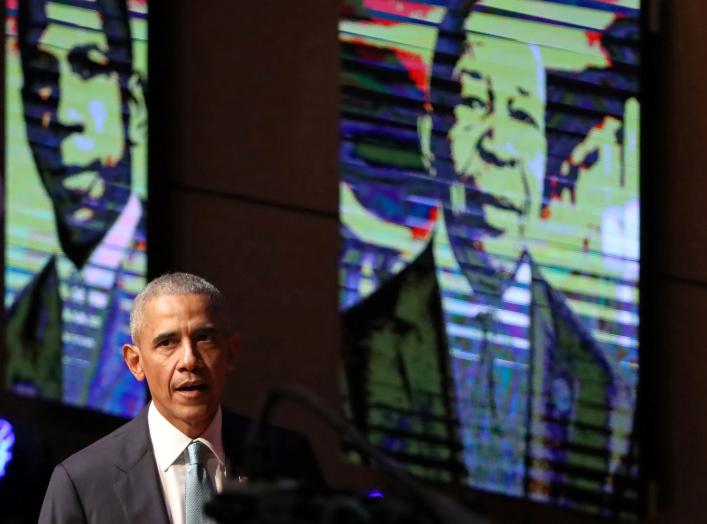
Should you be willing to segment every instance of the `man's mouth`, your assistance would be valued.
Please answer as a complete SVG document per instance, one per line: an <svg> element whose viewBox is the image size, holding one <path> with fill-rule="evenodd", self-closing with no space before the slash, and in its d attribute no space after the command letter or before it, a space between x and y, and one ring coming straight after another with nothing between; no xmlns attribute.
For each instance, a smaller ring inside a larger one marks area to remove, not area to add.
<svg viewBox="0 0 707 524"><path fill-rule="evenodd" d="M190 392L202 392L208 390L208 385L201 381L190 381L181 384L175 387L175 391L187 393Z"/></svg>

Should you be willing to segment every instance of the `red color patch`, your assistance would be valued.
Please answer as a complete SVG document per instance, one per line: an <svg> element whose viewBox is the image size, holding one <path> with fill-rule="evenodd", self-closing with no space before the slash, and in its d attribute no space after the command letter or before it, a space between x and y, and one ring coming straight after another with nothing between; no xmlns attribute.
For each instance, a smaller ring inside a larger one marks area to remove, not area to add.
<svg viewBox="0 0 707 524"><path fill-rule="evenodd" d="M422 58L418 55L410 52L394 49L395 54L401 63L407 69L410 76L417 88L420 89L427 97L428 91L428 70Z"/></svg>
<svg viewBox="0 0 707 524"><path fill-rule="evenodd" d="M588 43L590 47L594 47L601 44L601 32L595 31L585 31L585 35Z"/></svg>
<svg viewBox="0 0 707 524"><path fill-rule="evenodd" d="M420 227L414 227L410 228L411 233L413 240L423 240L429 237L432 229L437 220L438 212L438 208L434 207L429 210L428 215L428 221L424 226Z"/></svg>
<svg viewBox="0 0 707 524"><path fill-rule="evenodd" d="M414 18L427 17L434 7L426 4L420 4L409 2L405 2L397 0L364 0L364 7L370 9L391 14Z"/></svg>

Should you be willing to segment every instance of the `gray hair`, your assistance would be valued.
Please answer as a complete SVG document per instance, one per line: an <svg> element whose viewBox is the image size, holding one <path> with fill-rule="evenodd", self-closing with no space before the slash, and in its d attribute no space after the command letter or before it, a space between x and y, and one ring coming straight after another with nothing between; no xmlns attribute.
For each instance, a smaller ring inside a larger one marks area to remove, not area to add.
<svg viewBox="0 0 707 524"><path fill-rule="evenodd" d="M227 324L229 323L228 309L222 293L212 284L203 278L193 274L181 272L176 272L165 274L149 282L135 298L132 305L130 315L130 332L133 343L137 342L138 335L144 326L145 307L148 301L154 298L167 295L186 295L193 294L205 296L211 306L218 314L222 315Z"/></svg>

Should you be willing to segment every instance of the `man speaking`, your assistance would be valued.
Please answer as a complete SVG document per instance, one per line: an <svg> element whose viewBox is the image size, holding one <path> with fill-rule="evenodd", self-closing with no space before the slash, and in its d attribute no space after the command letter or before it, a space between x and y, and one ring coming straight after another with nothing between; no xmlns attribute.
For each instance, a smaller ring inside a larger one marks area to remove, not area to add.
<svg viewBox="0 0 707 524"><path fill-rule="evenodd" d="M225 300L219 290L202 278L187 273L172 273L153 280L136 297L131 312L132 343L122 346L123 358L137 381L146 380L153 401L137 417L112 433L59 464L52 475L39 518L39 523L152 523L193 524L212 521L203 515L203 504L214 491L220 491L226 479L236 477L243 472L244 444L249 424L248 420L222 410L220 403L226 374L233 370L239 346L239 336L232 330ZM273 430L269 435L270 458L280 475L318 481L320 473L308 443L299 435L283 430Z"/></svg>

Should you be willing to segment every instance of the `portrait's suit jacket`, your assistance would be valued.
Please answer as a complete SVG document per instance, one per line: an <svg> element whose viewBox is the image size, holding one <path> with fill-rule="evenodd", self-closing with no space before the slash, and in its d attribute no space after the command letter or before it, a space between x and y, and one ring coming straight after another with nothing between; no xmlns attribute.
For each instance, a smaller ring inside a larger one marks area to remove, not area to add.
<svg viewBox="0 0 707 524"><path fill-rule="evenodd" d="M63 337L66 319L62 312L67 305L60 293L60 279L58 269L60 255L51 255L26 286L19 290L7 314L5 380L9 388L25 393L29 392L46 399L67 401L71 404L82 405L110 413L124 413L125 406L139 406L144 404L143 389L134 387L134 379L125 366L120 352L114 350L129 341L129 309L124 306L134 300L135 267L143 263L146 227L143 213L118 267L110 270L114 278L112 285L105 288L95 289L84 283L86 291L96 291L105 296L106 306L89 312L92 321L99 321L100 328L84 333L96 342L90 357L93 361L82 377L65 377L62 358L72 356L70 347ZM82 390L80 397L67 393L65 386L67 382ZM75 324L86 322L82 320L73 320ZM107 245L105 239L98 247Z"/></svg>
<svg viewBox="0 0 707 524"><path fill-rule="evenodd" d="M110 434L57 465L50 480L39 518L40 524L60 524L89 523L93 524L134 523L170 524L152 447L145 408L137 417ZM268 437L271 461L279 475L319 482L322 478L317 463L306 439L297 433L278 428L270 427ZM244 459L244 446L251 420L223 410L222 432L224 449L232 477L242 470Z"/></svg>
<svg viewBox="0 0 707 524"><path fill-rule="evenodd" d="M414 261L343 315L344 353L349 408L355 423L365 434L385 441L404 442L406 449L393 449L392 454L400 463L418 464L409 459L411 454L424 459L430 475L438 475L440 471L459 481L466 481L471 472L460 462L462 442L459 430L457 401L450 394L452 372L439 283L431 243ZM612 366L606 353L582 325L563 294L548 282L530 256L526 254L531 270L529 343L532 361L541 364L529 367L526 379L530 384L540 384L545 401L532 404L527 431L541 442L550 439L558 444L548 447L553 463L562 465L553 473L560 499L562 484L575 480L577 473L565 466L577 449L586 450L583 464L591 464L592 471L601 472L605 479L604 493L611 497L613 478L627 472L613 470L607 453L595 453L592 449L609 449L614 417L629 410L619 371ZM475 374L473 380L480 382L493 372L493 388L507 388L493 365L495 357L490 359L489 368ZM561 379L573 385L571 402L561 403L553 388ZM474 409L482 413L485 399L480 395L473 399ZM590 419L594 433L582 430ZM530 447L526 461L536 460ZM498 438L492 435L484 443L498 442ZM548 495L554 497L556 492L548 490Z"/></svg>

